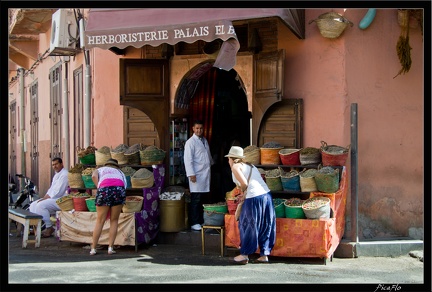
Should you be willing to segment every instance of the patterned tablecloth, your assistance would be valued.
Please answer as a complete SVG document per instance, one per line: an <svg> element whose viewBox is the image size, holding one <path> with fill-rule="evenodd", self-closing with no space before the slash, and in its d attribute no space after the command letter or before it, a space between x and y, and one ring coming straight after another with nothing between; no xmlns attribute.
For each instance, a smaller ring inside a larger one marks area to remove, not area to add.
<svg viewBox="0 0 432 292"><path fill-rule="evenodd" d="M156 238L159 230L159 197L164 181L165 169L163 165L153 165L153 171L155 182L155 186L148 188L143 188L143 207L140 212L130 213L121 213L119 219L117 236L114 245L128 245L135 246L142 243L147 243ZM56 215L57 219L56 225L57 229L56 235L58 240L87 243L92 243L92 234L94 229L97 213L95 212L84 212L58 211ZM106 220L98 243L104 245L108 244L108 238L110 222Z"/></svg>
<svg viewBox="0 0 432 292"><path fill-rule="evenodd" d="M347 181L346 168L344 167L342 173L341 179L338 191L334 193L311 192L310 197L319 196L329 197L331 201L330 205L332 212L330 219L302 219L276 218L276 242L273 250L271 256L292 257L310 257L329 258L333 254L340 242L344 233L345 221L345 213L347 190ZM240 242L238 224L233 215L225 214L225 246L239 248Z"/></svg>

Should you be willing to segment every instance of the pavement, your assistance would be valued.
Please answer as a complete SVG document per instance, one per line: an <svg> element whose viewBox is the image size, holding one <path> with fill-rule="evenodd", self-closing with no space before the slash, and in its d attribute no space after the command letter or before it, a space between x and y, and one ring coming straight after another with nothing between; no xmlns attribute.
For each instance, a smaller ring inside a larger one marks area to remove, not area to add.
<svg viewBox="0 0 432 292"><path fill-rule="evenodd" d="M74 291L101 290L112 291L194 290L198 291L209 290L266 290L314 291L326 289L351 291L431 291L430 272L430 262L423 260L423 250L413 251L397 257L372 257L342 258L333 257L332 259L269 257L270 264L257 264L250 262L246 265L234 265L229 258L238 254L237 249L228 249L225 256L221 256L220 245L220 238L217 232L207 231L205 254L203 256L200 241L201 231L185 231L183 236L192 239L182 244L169 244L169 237L161 233L155 241L148 245L139 245L137 252L133 246L117 246L115 255L107 255L107 246L101 246L96 255L90 257L88 244L59 241L54 237L41 239L40 248L35 248L34 244L29 244L26 249L21 248L22 238L15 235L12 222L11 233L9 237L8 261L2 271L8 270L8 278L5 282L5 273L2 273L2 284L1 291L25 291L34 290L34 284L42 284L36 290L55 291L65 289ZM251 255L250 260L255 259L259 255Z"/></svg>

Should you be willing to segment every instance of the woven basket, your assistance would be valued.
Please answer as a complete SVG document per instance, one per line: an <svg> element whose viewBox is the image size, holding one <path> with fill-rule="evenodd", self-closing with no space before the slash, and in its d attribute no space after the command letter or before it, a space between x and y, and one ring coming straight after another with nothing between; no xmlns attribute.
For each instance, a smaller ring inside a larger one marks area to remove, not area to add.
<svg viewBox="0 0 432 292"><path fill-rule="evenodd" d="M319 218L328 219L330 218L330 199L326 197L313 197L304 201L302 205L302 208L305 214L308 219L321 219ZM315 207L310 207L310 203L311 204L315 202L317 202Z"/></svg>
<svg viewBox="0 0 432 292"><path fill-rule="evenodd" d="M326 141L321 141L322 147L321 145L320 151L321 149L321 157L323 166L344 166L348 157L350 146L349 144L346 148L341 146L333 145L327 145Z"/></svg>
<svg viewBox="0 0 432 292"><path fill-rule="evenodd" d="M282 186L284 191L300 191L300 179L299 174L289 177L287 177L281 176L281 180Z"/></svg>
<svg viewBox="0 0 432 292"><path fill-rule="evenodd" d="M316 22L322 36L328 38L338 38L346 28L348 25L353 26L353 23L344 17L340 14L335 12L329 12L322 14L316 19L310 21L309 24Z"/></svg>
<svg viewBox="0 0 432 292"><path fill-rule="evenodd" d="M85 188L96 188L96 187L92 179L92 176L90 175L82 175L82 179L84 183Z"/></svg>
<svg viewBox="0 0 432 292"><path fill-rule="evenodd" d="M125 153L124 155L127 161L127 164L132 165L139 165L141 163L140 159L140 155L139 150L133 153L127 154Z"/></svg>
<svg viewBox="0 0 432 292"><path fill-rule="evenodd" d="M301 165L320 164L321 162L321 154L320 149L312 147L307 147L300 150L300 152L299 157Z"/></svg>
<svg viewBox="0 0 432 292"><path fill-rule="evenodd" d="M281 191L283 190L282 181L281 183L281 178L280 176L274 177L265 176L265 181L271 192L272 191Z"/></svg>
<svg viewBox="0 0 432 292"><path fill-rule="evenodd" d="M91 198L86 198L85 200L88 210L88 211L92 212L96 212L95 197L89 197Z"/></svg>
<svg viewBox="0 0 432 292"><path fill-rule="evenodd" d="M72 197L68 196L64 196L56 200L56 202L59 207L62 211L69 211L73 209L74 209L74 203Z"/></svg>
<svg viewBox="0 0 432 292"><path fill-rule="evenodd" d="M328 166L320 169L319 169L315 175L315 180L317 188L318 191L326 193L332 193L336 192L339 188L339 169L334 169L329 166Z"/></svg>
<svg viewBox="0 0 432 292"><path fill-rule="evenodd" d="M274 199L273 200L274 208L275 210L276 218L285 218L285 209L284 204L286 200L287 199L276 198Z"/></svg>
<svg viewBox="0 0 432 292"><path fill-rule="evenodd" d="M141 196L127 196L126 199L125 203L122 208L122 212L125 213L130 213L137 212L141 211L143 204L143 197Z"/></svg>
<svg viewBox="0 0 432 292"><path fill-rule="evenodd" d="M128 164L128 159L125 155L124 152L115 152L111 151L111 158L115 159L117 160L119 165L126 164Z"/></svg>
<svg viewBox="0 0 432 292"><path fill-rule="evenodd" d="M111 153L104 153L97 150L96 149L95 154L96 165L104 165L111 157Z"/></svg>
<svg viewBox="0 0 432 292"><path fill-rule="evenodd" d="M82 178L82 177L81 173L73 173L69 172L68 175L68 180L70 189L71 188L83 188L85 187L84 182Z"/></svg>
<svg viewBox="0 0 432 292"><path fill-rule="evenodd" d="M260 149L258 148L253 150L252 150L248 152L244 152L245 159L244 157L243 161L248 162L252 164L256 165L260 164Z"/></svg>
<svg viewBox="0 0 432 292"><path fill-rule="evenodd" d="M96 164L96 160L95 155L96 154L93 153L89 154L79 158L80 162L85 165L94 165Z"/></svg>
<svg viewBox="0 0 432 292"><path fill-rule="evenodd" d="M302 192L311 192L316 191L318 190L316 185L315 178L316 177L314 177L317 171L316 169L308 169L310 170L303 171L299 173L300 181L300 187ZM306 177L305 172L308 171L308 175ZM309 176L310 173L314 175L313 176Z"/></svg>
<svg viewBox="0 0 432 292"><path fill-rule="evenodd" d="M228 213L228 208L226 202L218 202L220 203L212 204L203 204L203 207L204 211L210 211L222 213Z"/></svg>
<svg viewBox="0 0 432 292"><path fill-rule="evenodd" d="M165 151L154 146L149 146L143 150L139 150L140 156L141 165L149 165L162 164L165 157Z"/></svg>
<svg viewBox="0 0 432 292"><path fill-rule="evenodd" d="M215 211L205 210L204 210L203 214L203 218L204 222L203 225L214 226L222 226L224 225L224 221L225 213Z"/></svg>
<svg viewBox="0 0 432 292"><path fill-rule="evenodd" d="M300 150L302 149L281 149L279 152L280 159L283 165L300 165Z"/></svg>
<svg viewBox="0 0 432 292"><path fill-rule="evenodd" d="M262 165L270 164L271 165L280 165L281 163L279 153L279 151L283 149L284 148L260 148L260 161Z"/></svg>
<svg viewBox="0 0 432 292"><path fill-rule="evenodd" d="M85 200L89 198L89 196L79 196L77 197L72 197L73 201L73 203L75 211L88 211L87 205Z"/></svg>
<svg viewBox="0 0 432 292"><path fill-rule="evenodd" d="M147 178L136 178L132 176L131 179L131 184L132 188L148 188L153 186L154 184L154 177L153 175Z"/></svg>

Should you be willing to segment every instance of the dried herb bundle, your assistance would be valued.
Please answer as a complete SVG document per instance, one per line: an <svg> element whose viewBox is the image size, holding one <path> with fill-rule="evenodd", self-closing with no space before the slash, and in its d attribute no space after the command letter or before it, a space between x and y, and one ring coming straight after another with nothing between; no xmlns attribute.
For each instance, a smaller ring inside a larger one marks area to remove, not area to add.
<svg viewBox="0 0 432 292"><path fill-rule="evenodd" d="M399 11L403 20L401 21L402 27L401 34L398 40L396 47L397 53L400 63L402 67L396 76L392 77L395 78L401 74L405 74L410 70L412 62L410 52L411 48L409 44L409 21L410 13L407 9L403 11Z"/></svg>

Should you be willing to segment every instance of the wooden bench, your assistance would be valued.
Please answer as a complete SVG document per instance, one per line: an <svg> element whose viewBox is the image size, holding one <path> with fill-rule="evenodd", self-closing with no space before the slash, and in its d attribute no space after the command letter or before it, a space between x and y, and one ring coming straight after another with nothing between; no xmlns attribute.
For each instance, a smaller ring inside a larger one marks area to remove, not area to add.
<svg viewBox="0 0 432 292"><path fill-rule="evenodd" d="M9 209L9 227L12 219L15 222L23 224L24 228L23 237L22 248L27 248L27 243L34 242L36 248L40 246L42 216L23 209ZM30 226L36 226L35 235L35 240L28 240ZM17 232L20 232L20 228L17 228Z"/></svg>

